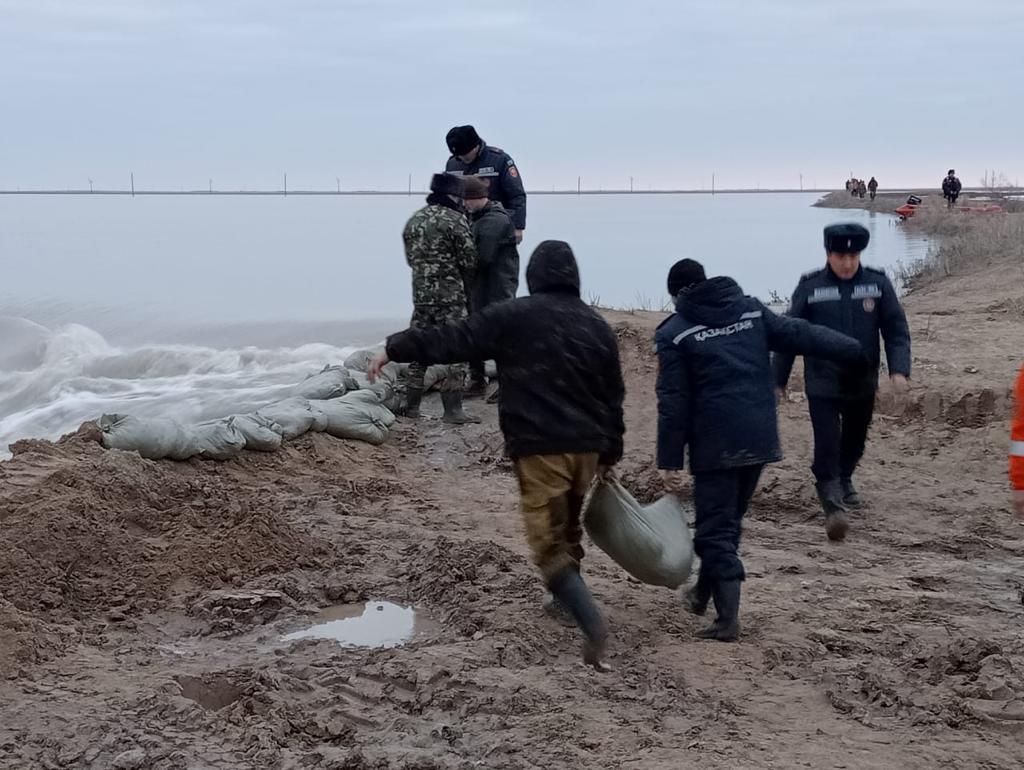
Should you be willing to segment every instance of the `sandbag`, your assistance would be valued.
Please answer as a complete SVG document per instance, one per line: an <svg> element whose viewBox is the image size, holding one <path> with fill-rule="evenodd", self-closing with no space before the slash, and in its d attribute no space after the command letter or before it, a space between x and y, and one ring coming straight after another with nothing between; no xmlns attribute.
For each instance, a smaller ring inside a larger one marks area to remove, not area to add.
<svg viewBox="0 0 1024 770"><path fill-rule="evenodd" d="M394 412L402 400L395 386L386 379L380 379L375 383L370 383L368 375L355 371L352 375L358 386L354 391L346 395L352 397L355 393L367 391L376 394L379 403Z"/></svg>
<svg viewBox="0 0 1024 770"><path fill-rule="evenodd" d="M190 429L175 420L163 418L143 419L130 416L114 414L103 414L98 421L102 433L101 443L105 448L129 451L137 451L143 458L150 459L170 458L177 460L184 460L197 454L199 450L197 438Z"/></svg>
<svg viewBox="0 0 1024 770"><path fill-rule="evenodd" d="M375 445L383 444L396 418L392 412L379 403L379 395L371 391L360 390L349 394L342 398L328 401L315 402L314 407L320 409L327 418L326 433L338 438L363 441Z"/></svg>
<svg viewBox="0 0 1024 770"><path fill-rule="evenodd" d="M310 376L293 389L292 396L309 399L330 399L344 396L347 392L357 389L358 385L346 368L328 365L320 373Z"/></svg>
<svg viewBox="0 0 1024 770"><path fill-rule="evenodd" d="M227 460L240 454L246 447L246 437L232 423L229 419L202 422L192 427L192 431L198 443L198 455L204 459L221 460Z"/></svg>
<svg viewBox="0 0 1024 770"><path fill-rule="evenodd" d="M283 430L280 425L256 413L243 415L234 415L228 418L228 422L245 438L245 448L249 450L266 452L275 451L281 447Z"/></svg>
<svg viewBox="0 0 1024 770"><path fill-rule="evenodd" d="M320 413L315 415L309 400L300 398L290 398L269 405L258 410L255 414L280 426L282 438L289 440L302 435L314 428L314 424L323 419Z"/></svg>
<svg viewBox="0 0 1024 770"><path fill-rule="evenodd" d="M694 556L692 537L687 521L686 511L676 496L667 495L650 505L642 506L616 481L608 483L598 483L590 497L583 515L586 530L595 544L631 575L647 584L676 588L686 581L690 573Z"/></svg>

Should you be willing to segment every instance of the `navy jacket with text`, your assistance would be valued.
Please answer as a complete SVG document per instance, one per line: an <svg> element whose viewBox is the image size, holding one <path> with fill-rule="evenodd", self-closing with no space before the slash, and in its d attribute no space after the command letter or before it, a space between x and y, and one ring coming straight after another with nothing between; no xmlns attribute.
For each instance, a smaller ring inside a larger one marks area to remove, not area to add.
<svg viewBox="0 0 1024 770"><path fill-rule="evenodd" d="M805 357L804 367L805 391L808 398L856 399L872 397L877 389L881 353L879 335L884 339L887 364L890 375L899 374L909 377L911 372L911 342L908 324L895 290L884 271L862 266L852 279L842 281L828 266L803 275L795 290L788 315L822 325L858 339L873 365L854 379L836 363L811 356ZM774 358L776 386L785 389L794 363L795 354L781 354Z"/></svg>
<svg viewBox="0 0 1024 770"><path fill-rule="evenodd" d="M860 344L852 338L799 319L776 315L757 300L746 296L731 278L717 276L679 294L675 313L659 326L655 338L660 367L657 384L658 410L658 468L683 469L685 448L689 447L690 470L694 473L727 469L776 461L782 458L777 426L775 386L769 351L823 356L863 368L866 360Z"/></svg>

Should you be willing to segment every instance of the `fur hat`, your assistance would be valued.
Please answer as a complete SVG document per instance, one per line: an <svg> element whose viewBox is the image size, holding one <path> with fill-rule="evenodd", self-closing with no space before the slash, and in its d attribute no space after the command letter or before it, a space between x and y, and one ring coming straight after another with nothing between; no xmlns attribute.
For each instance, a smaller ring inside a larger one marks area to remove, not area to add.
<svg viewBox="0 0 1024 770"><path fill-rule="evenodd" d="M446 143L452 155L459 156L467 154L480 145L483 142L472 125L466 125L453 127L446 135Z"/></svg>
<svg viewBox="0 0 1024 770"><path fill-rule="evenodd" d="M464 188L464 193L463 197L466 199L485 199L489 197L489 183L485 180L476 176L471 175L462 177Z"/></svg>
<svg viewBox="0 0 1024 770"><path fill-rule="evenodd" d="M670 270L667 281L667 288L670 295L675 297L682 291L706 280L705 270L699 262L691 259L683 259L674 264Z"/></svg>
<svg viewBox="0 0 1024 770"><path fill-rule="evenodd" d="M860 224L852 223L842 223L828 226L824 228L824 245L826 252L844 254L861 253L867 246L870 239L870 232Z"/></svg>
<svg viewBox="0 0 1024 770"><path fill-rule="evenodd" d="M461 198L464 196L464 189L463 178L459 176L447 173L439 173L432 176L430 187L431 192L449 195Z"/></svg>

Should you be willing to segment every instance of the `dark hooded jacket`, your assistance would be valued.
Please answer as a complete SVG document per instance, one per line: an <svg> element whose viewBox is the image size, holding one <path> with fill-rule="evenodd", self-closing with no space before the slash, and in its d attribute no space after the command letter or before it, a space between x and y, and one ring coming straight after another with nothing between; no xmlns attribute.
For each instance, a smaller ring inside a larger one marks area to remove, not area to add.
<svg viewBox="0 0 1024 770"><path fill-rule="evenodd" d="M776 315L754 298L747 297L733 279L718 276L679 293L675 313L659 326L655 339L660 365L658 379L658 468L683 469L685 447L689 447L690 470L695 473L775 462L782 458L777 427L775 389L769 351L812 354L864 367L867 363L860 344L852 338L802 320Z"/></svg>
<svg viewBox="0 0 1024 770"><path fill-rule="evenodd" d="M616 336L605 320L580 299L580 280L576 261L567 243L547 240L538 246L527 265L526 279L531 296L491 305L463 321L432 329L410 330L391 336L387 342L387 357L396 362L453 363L469 360L496 360L500 387L499 418L509 456L516 458L532 455L599 452L603 464L614 464L621 458L624 432L623 409L624 388Z"/></svg>

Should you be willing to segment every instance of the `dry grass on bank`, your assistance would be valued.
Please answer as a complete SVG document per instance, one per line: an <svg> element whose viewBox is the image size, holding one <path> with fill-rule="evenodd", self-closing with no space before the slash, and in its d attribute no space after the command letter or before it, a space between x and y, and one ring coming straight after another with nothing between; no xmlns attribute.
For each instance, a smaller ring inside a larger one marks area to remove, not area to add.
<svg viewBox="0 0 1024 770"><path fill-rule="evenodd" d="M937 237L938 243L932 254L921 264L914 267L910 282L914 285L924 285L934 280L964 274L996 265L1005 265L1008 269L1008 280L1024 280L1024 213L972 214L950 212L941 207L923 208L905 225L928 235Z"/></svg>

